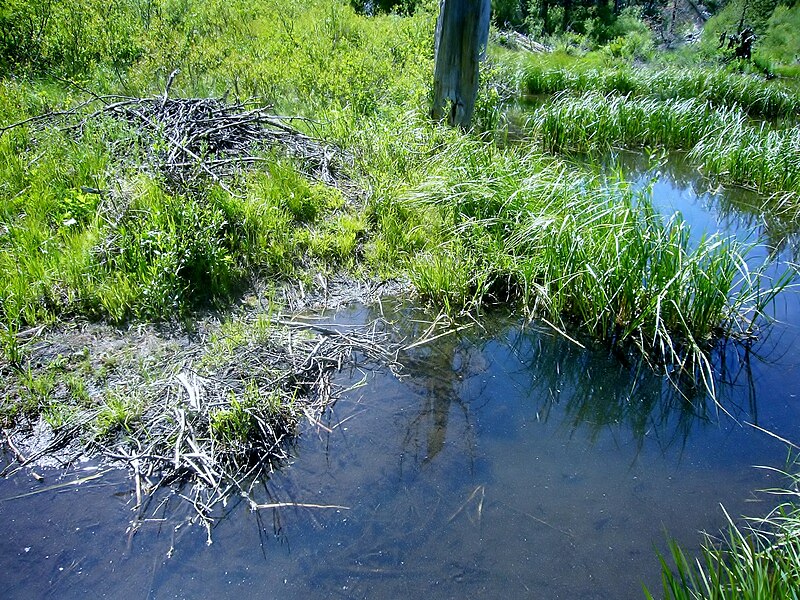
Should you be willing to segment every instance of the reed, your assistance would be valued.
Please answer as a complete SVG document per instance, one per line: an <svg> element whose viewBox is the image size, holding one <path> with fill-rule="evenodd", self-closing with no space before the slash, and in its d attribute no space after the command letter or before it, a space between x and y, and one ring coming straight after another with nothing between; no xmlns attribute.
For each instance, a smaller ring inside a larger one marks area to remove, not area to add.
<svg viewBox="0 0 800 600"><path fill-rule="evenodd" d="M800 112L800 96L793 90L778 83L769 82L752 75L730 73L720 69L712 70L697 66L689 68L674 68L635 67L625 64L606 66L602 68L584 67L579 64L564 66L552 66L545 60L530 59L518 68L517 75L523 90L530 94L554 94L562 91L579 92L595 91L605 94L613 92L662 100L677 99L707 101L716 107L733 106L739 107L751 117L772 119L781 117L795 119Z"/></svg>
<svg viewBox="0 0 800 600"><path fill-rule="evenodd" d="M709 102L696 100L659 100L588 92L578 97L562 94L557 95L553 102L537 109L529 121L529 126L540 139L545 148L552 151L605 152L613 147L633 147L658 146L673 149L691 149L702 139L727 123L743 123L746 116L740 111L713 108Z"/></svg>
<svg viewBox="0 0 800 600"><path fill-rule="evenodd" d="M741 121L726 123L711 135L701 138L688 157L699 164L708 174L725 181L753 188L764 193L783 192L800 193L800 127L783 130L771 130L764 126L752 127Z"/></svg>
<svg viewBox="0 0 800 600"><path fill-rule="evenodd" d="M779 493L787 494L790 498L764 519L750 519L756 523L743 527L737 526L728 515L729 528L721 542L707 536L699 557L693 560L676 542L670 542L670 553L673 565L661 557L663 597L669 600L770 600L776 598L797 599L800 594L800 508L797 503L797 487ZM788 478L797 486L798 476ZM653 596L646 589L646 597L652 600Z"/></svg>
<svg viewBox="0 0 800 600"><path fill-rule="evenodd" d="M692 100L662 100L588 92L576 97L563 93L557 95L553 101L538 108L527 123L531 133L540 140L545 149L555 152L603 153L614 147L638 148L651 146L689 151L689 160L695 162L710 176L721 181L752 188L766 194L779 193L786 194L800 192L800 128L772 129L765 124L753 125L740 109L716 108L708 101Z"/></svg>
<svg viewBox="0 0 800 600"><path fill-rule="evenodd" d="M582 335L624 347L634 345L649 356L681 369L694 369L710 383L710 367L705 357L714 340L723 335L750 335L753 316L761 314L772 295L757 294L765 281L759 272L746 269L747 248L732 240L711 236L692 247L687 224L678 216L666 219L654 212L648 190L636 192L625 182L608 183L573 170L562 162L516 151L502 151L466 140L450 147L435 161L438 176L427 179L410 192L404 202L424 214L433 206L439 214L439 222L430 227L423 253L433 254L445 247L449 260L425 259L425 277L414 279L426 296L441 304L452 307L454 289L470 306L517 299L531 317L540 317Z"/></svg>

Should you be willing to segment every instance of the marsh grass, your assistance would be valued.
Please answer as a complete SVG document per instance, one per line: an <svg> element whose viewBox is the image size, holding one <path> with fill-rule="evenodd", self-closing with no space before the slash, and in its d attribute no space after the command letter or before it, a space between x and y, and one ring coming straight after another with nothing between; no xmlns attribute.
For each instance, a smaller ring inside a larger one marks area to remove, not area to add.
<svg viewBox="0 0 800 600"><path fill-rule="evenodd" d="M713 388L708 351L720 335L751 336L754 322L763 312L783 282L769 282L760 271L747 268L747 248L732 240L710 235L692 246L688 226L678 215L666 219L653 210L649 190L637 192L623 181L609 183L570 168L566 163L523 151L503 150L464 138L427 163L428 172L436 174L409 190L396 202L414 214L404 218L427 232L416 254L407 259L413 283L424 296L445 307L478 306L517 301L530 317L543 317L565 330L620 347L634 346L670 369L694 371ZM773 292L759 292L774 283ZM386 232L394 236L398 225Z"/></svg>
<svg viewBox="0 0 800 600"><path fill-rule="evenodd" d="M800 509L797 502L797 488L798 476L789 477L792 486L787 490L771 492L786 495L789 499L763 519L753 519L749 526L737 526L728 515L729 527L722 540L707 536L699 557L693 560L676 542L670 542L670 559L661 556L662 572L662 586L664 598L676 600L728 600L768 600L778 598L793 600L800 598ZM646 597L652 600L652 596L646 589Z"/></svg>
<svg viewBox="0 0 800 600"><path fill-rule="evenodd" d="M279 392L266 393L260 389L254 381L246 383L239 397L232 391L225 405L210 413L208 426L211 440L215 452L222 456L246 455L257 448L266 446L291 431L298 419L298 414L291 399L282 398Z"/></svg>
<svg viewBox="0 0 800 600"><path fill-rule="evenodd" d="M507 72L520 80L522 89L529 94L553 94L563 91L582 93L591 91L604 94L613 93L651 98L655 100L688 100L707 101L716 107L738 107L752 117L772 119L781 117L796 119L800 111L800 96L792 89L777 83L764 82L762 78L751 75L727 72L723 69L712 69L696 66L689 68L665 67L635 67L624 63L600 66L582 66L579 62L568 65L549 64L547 59L529 59L517 67L510 60L506 65Z"/></svg>
<svg viewBox="0 0 800 600"><path fill-rule="evenodd" d="M558 94L551 104L542 105L532 116L530 124L547 149L554 151L593 152L606 152L615 147L635 147L656 146L672 149L691 149L702 139L727 123L741 123L746 119L739 110L715 110L709 102L697 100L658 100L589 92L577 97L565 94Z"/></svg>
<svg viewBox="0 0 800 600"><path fill-rule="evenodd" d="M528 127L549 151L603 154L614 148L633 148L656 147L689 151L688 160L699 165L705 174L718 180L755 189L765 194L800 191L800 128L773 129L763 124L754 126L741 109L715 108L709 101L693 100L662 100L588 92L577 97L563 93L537 109L529 120Z"/></svg>
<svg viewBox="0 0 800 600"><path fill-rule="evenodd" d="M740 120L726 123L712 135L705 136L692 148L689 159L699 164L705 172L720 179L753 188L765 193L786 192L797 194L800 190L800 127L783 130L771 130L763 125L759 127L749 126Z"/></svg>

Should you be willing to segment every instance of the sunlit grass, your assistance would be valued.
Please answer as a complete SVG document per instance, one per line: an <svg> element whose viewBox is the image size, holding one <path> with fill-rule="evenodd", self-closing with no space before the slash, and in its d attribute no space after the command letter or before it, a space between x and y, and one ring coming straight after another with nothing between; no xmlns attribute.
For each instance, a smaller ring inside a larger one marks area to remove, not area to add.
<svg viewBox="0 0 800 600"><path fill-rule="evenodd" d="M717 107L739 107L752 117L774 118L779 117L796 118L800 111L800 96L789 88L777 83L768 83L753 75L730 73L721 68L713 69L697 66L690 68L633 66L622 63L599 67L574 63L568 66L554 65L546 58L532 57L518 65L508 64L507 69L520 79L522 89L528 94L552 94L563 91L629 94L661 100L676 99L706 101Z"/></svg>
<svg viewBox="0 0 800 600"><path fill-rule="evenodd" d="M529 124L547 149L555 151L594 152L606 152L614 147L634 147L656 146L671 149L691 149L705 136L720 128L727 122L740 123L746 118L739 110L716 110L707 101L693 100L659 100L588 92L580 96L560 95L551 102L536 109Z"/></svg>
<svg viewBox="0 0 800 600"><path fill-rule="evenodd" d="M662 557L662 583L664 598L675 600L770 600L778 598L792 600L800 599L800 508L797 491L798 476L790 477L791 489L778 492L789 496L788 500L763 519L750 519L754 523L749 527L736 526L728 516L729 528L722 541L707 537L699 557L694 560L673 541L670 546L671 563ZM652 595L646 591L646 597L652 599Z"/></svg>
<svg viewBox="0 0 800 600"><path fill-rule="evenodd" d="M550 103L544 104L533 113L528 126L546 149L557 152L606 153L613 148L659 147L671 150L690 150L689 160L699 165L704 173L719 180L752 188L764 193L800 191L800 128L772 129L765 125L753 125L742 110L714 107L710 102L699 100L662 100L588 92L577 97L561 93Z"/></svg>
<svg viewBox="0 0 800 600"><path fill-rule="evenodd" d="M625 182L610 184L572 169L562 162L522 151L504 151L466 139L452 144L425 165L430 176L406 191L395 203L414 213L403 218L426 231L424 243L415 242L415 253L407 260L412 280L423 295L448 308L517 301L530 317L543 317L563 328L615 345L632 346L674 367L694 369L711 385L710 366L705 358L713 340L725 335L748 335L754 318L762 312L772 296L769 292L759 295L760 286L772 284L746 265L747 248L732 240L711 236L692 246L688 226L678 215L668 219L654 212L648 190L636 192ZM391 223L390 235L403 228Z"/></svg>

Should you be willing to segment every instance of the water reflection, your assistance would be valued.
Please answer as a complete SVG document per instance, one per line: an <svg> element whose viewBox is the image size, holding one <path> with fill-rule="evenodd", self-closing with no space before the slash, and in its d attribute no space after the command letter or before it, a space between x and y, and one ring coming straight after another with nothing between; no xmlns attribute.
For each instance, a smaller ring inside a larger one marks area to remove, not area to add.
<svg viewBox="0 0 800 600"><path fill-rule="evenodd" d="M435 459L444 447L452 412L458 422L452 426L457 427L460 432L456 439L461 440L465 455L469 457L471 470L474 456L474 433L470 415L470 405L463 393L466 380L485 369L486 360L478 346L472 345L469 339L457 333L443 337L434 345L406 355L406 364L410 372L424 374L408 383L423 400L415 416L409 420L403 445L404 456L423 466Z"/></svg>
<svg viewBox="0 0 800 600"><path fill-rule="evenodd" d="M781 465L786 452L775 440L741 424L751 422L794 440L800 416L799 308L796 296L783 294L776 312L782 318L757 345L721 344L714 351L717 403L692 382L675 382L635 358L614 356L601 346L581 348L548 328L526 323L512 313L497 312L435 329L436 339L409 349L398 358L407 367L402 378L383 372L368 374L369 385L351 390L330 410L326 428L308 427L292 451L293 464L248 487L257 502L338 504L346 511L287 507L251 512L243 499L235 499L217 515L213 545L207 547L205 531L188 523L193 511L177 495L164 495L133 538L123 532L131 514L125 502L136 495L124 474L101 483L109 485L33 496L27 502L6 500L39 484L20 477L0 481L0 582L6 598L167 597L395 598L419 595L428 598L478 597L640 598L642 581L655 589L660 572L652 548L663 548L665 529L690 549L700 541L697 531L725 526L720 502L734 515L767 513L773 506L752 494L755 489L780 486L772 473L752 470L751 464ZM764 217L711 194L701 200L692 173L677 170L672 188L687 191L675 207L693 218L696 229L739 228L761 227ZM359 307L325 318L343 324L364 324L382 315L408 344L420 337L438 317L419 307L388 301L374 307ZM341 373L345 387L362 379L363 373Z"/></svg>
<svg viewBox="0 0 800 600"><path fill-rule="evenodd" d="M650 439L664 452L683 447L694 430L717 421L721 412L738 422L759 422L751 362L755 347L730 341L720 342L711 354L715 370L715 399L700 380L656 372L658 368L639 356L620 357L601 346L581 348L549 328L523 322L504 311L481 316L481 325L444 328L436 340L401 357L412 374L407 384L421 400L407 422L403 445L403 461L422 467L435 459L448 440L469 458L470 470L474 462L476 438L475 414L499 409L497 403L508 397L522 397L534 411L536 420L545 424L555 419L570 437L583 432L591 444L608 432L631 439L639 450ZM391 309L381 309L399 330L419 336L423 325L433 316L400 304ZM448 428L456 428L457 433L448 436Z"/></svg>
<svg viewBox="0 0 800 600"><path fill-rule="evenodd" d="M706 177L680 153L647 155L647 153L619 151L607 156L599 167L599 173L614 173L640 187L652 185L654 202L661 212L668 215L678 210L690 224L697 237L705 233L720 231L727 235L736 235L742 242L750 244L763 244L769 249L772 259L783 253L792 260L797 260L800 255L800 224L795 214L780 207L754 192L744 188L732 186L722 187Z"/></svg>
<svg viewBox="0 0 800 600"><path fill-rule="evenodd" d="M213 545L205 546L205 531L186 522L191 513L177 496L169 497L132 539L123 534L130 483L123 479L122 497L82 495L87 511L74 512L76 497L36 496L30 505L0 502L0 575L7 598L59 596L64 599L106 594L156 598L176 597L403 597L420 594L428 598L483 597L615 598L638 597L641 582L657 583L658 565L651 549L663 544L665 527L690 547L699 541L698 530L724 525L720 502L733 514L760 511L760 505L746 504L753 489L770 483L749 464L776 464L785 454L774 441L737 425L699 393L675 394L669 382L638 363L624 364L602 348L580 348L549 329L521 323L513 314L485 314L469 328L443 327L435 332L443 336L411 349L400 359L408 366L402 379L378 371L367 386L348 392L331 410L327 429L309 427L294 449L293 465L252 486L257 502L341 504L349 510L316 510L289 507L251 512L245 502L232 502L217 517ZM741 420L753 420L756 399L767 420L797 418L775 407L764 381L780 372L785 389L800 387L800 374L777 370L743 350L725 353L724 406ZM331 316L341 323L365 323L382 313L409 342L418 338L436 316L400 302ZM64 530L59 539L47 540L49 526L36 516L46 512ZM88 568L54 573L50 559L59 567L75 562ZM340 384L358 382L362 373L342 373ZM0 481L0 499L8 497L7 483Z"/></svg>

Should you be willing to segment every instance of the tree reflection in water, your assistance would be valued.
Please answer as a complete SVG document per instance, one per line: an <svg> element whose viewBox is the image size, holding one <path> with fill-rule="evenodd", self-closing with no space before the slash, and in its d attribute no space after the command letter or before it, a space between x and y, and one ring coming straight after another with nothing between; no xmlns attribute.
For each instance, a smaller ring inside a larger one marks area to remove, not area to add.
<svg viewBox="0 0 800 600"><path fill-rule="evenodd" d="M507 311L484 314L478 323L465 319L461 325L398 304L385 315L409 340L417 340L435 320L440 326L427 337L441 336L402 354L399 360L405 365L406 385L421 400L406 422L401 465L410 460L421 469L435 460L448 443L461 445L472 470L476 454L476 427L485 411L503 412L503 402L512 400L498 390L496 378L504 379L535 412L537 420L546 423L556 419L572 436L584 431L593 444L604 434L634 440L638 453L647 438L663 452L683 449L694 428L714 422L722 411L739 421L758 422L751 364L753 348L733 342L719 343L712 353L715 375L716 398L709 395L702 381L664 371L635 355L621 356L590 342L583 349L547 327L525 323Z"/></svg>

